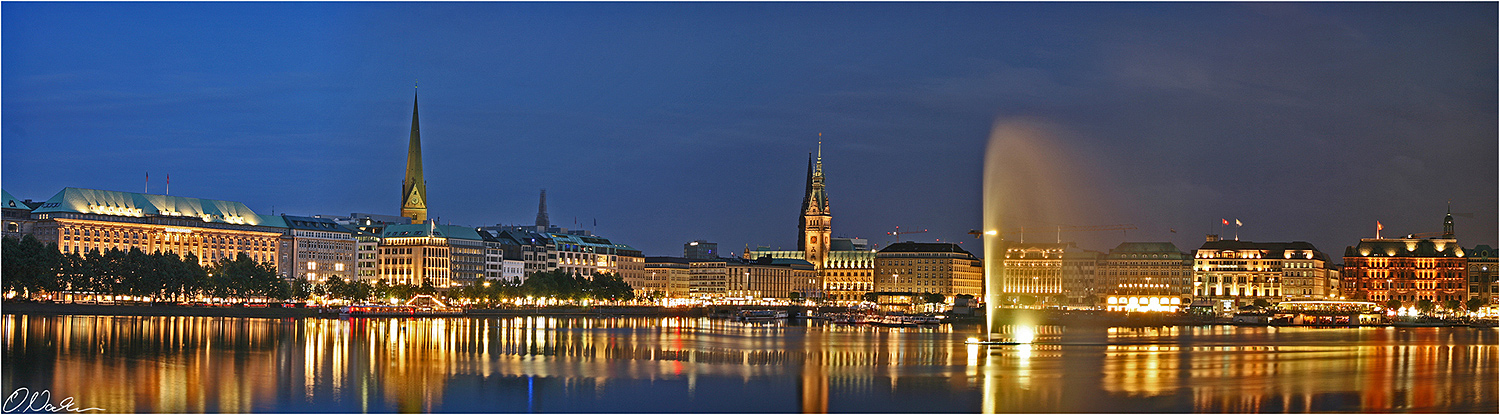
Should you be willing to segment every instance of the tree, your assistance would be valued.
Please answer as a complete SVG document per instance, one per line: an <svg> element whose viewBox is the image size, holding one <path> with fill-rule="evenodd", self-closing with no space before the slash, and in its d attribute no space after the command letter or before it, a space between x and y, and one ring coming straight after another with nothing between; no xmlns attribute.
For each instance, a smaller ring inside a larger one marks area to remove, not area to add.
<svg viewBox="0 0 1500 415"><path fill-rule="evenodd" d="M1258 298L1253 301L1254 305L1259 308L1266 308L1270 306L1269 301L1263 298Z"/></svg>
<svg viewBox="0 0 1500 415"><path fill-rule="evenodd" d="M1465 303L1466 309L1471 312L1476 311L1486 305L1487 301L1483 298L1477 297L1468 299Z"/></svg>
<svg viewBox="0 0 1500 415"><path fill-rule="evenodd" d="M1445 301L1444 306L1445 310L1449 312L1456 312L1460 307L1460 302L1457 300L1452 299Z"/></svg>
<svg viewBox="0 0 1500 415"><path fill-rule="evenodd" d="M1386 309L1397 309L1401 308L1403 304L1400 300L1394 299L1389 299L1385 304Z"/></svg>
<svg viewBox="0 0 1500 415"><path fill-rule="evenodd" d="M877 302L879 295L874 292L864 293L863 297L864 301L873 303Z"/></svg>
<svg viewBox="0 0 1500 415"><path fill-rule="evenodd" d="M923 293L922 297L925 303L941 303L946 300L946 296L941 294L933 293Z"/></svg>
<svg viewBox="0 0 1500 415"><path fill-rule="evenodd" d="M1056 305L1066 305L1069 301L1068 296L1061 294L1057 294L1050 298L1052 303Z"/></svg>
<svg viewBox="0 0 1500 415"><path fill-rule="evenodd" d="M1431 300L1426 299L1422 299L1417 302L1416 308L1425 314L1431 312L1435 305Z"/></svg>
<svg viewBox="0 0 1500 415"><path fill-rule="evenodd" d="M596 273L589 285L590 294L594 298L602 300L621 301L627 301L635 299L634 290L617 273Z"/></svg>

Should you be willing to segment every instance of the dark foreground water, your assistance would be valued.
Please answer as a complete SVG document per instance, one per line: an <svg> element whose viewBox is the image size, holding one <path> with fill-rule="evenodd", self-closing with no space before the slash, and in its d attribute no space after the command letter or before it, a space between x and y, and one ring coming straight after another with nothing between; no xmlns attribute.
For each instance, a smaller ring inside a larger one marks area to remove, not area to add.
<svg viewBox="0 0 1500 415"><path fill-rule="evenodd" d="M964 344L981 330L976 326L900 329L866 327L761 325L692 318L462 318L419 320L358 319L350 320L187 317L4 316L3 392L50 390L53 405L71 395L79 407L99 407L111 412L1035 412L1497 412L1500 377L1496 329L1444 328L1376 328L1342 329L1215 327L1135 329L1009 326L1007 336L1036 339L1027 346L983 346Z"/></svg>

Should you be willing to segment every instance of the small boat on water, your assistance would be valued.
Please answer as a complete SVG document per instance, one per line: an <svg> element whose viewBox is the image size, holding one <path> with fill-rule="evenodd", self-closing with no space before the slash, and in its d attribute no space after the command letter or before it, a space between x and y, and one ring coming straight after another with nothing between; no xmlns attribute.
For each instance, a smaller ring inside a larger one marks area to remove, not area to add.
<svg viewBox="0 0 1500 415"><path fill-rule="evenodd" d="M783 320L788 318L788 312L783 310L742 310L736 315L735 319L739 321L749 322L756 321L766 321Z"/></svg>
<svg viewBox="0 0 1500 415"><path fill-rule="evenodd" d="M363 317L429 317L458 316L465 315L462 308L448 306L429 295L418 295L401 305L361 304L343 307L340 311L340 318Z"/></svg>

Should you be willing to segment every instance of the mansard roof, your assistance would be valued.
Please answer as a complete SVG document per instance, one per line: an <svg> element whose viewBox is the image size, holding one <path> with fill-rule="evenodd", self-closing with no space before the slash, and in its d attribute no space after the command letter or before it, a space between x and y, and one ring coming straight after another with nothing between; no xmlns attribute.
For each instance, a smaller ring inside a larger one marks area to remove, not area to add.
<svg viewBox="0 0 1500 415"><path fill-rule="evenodd" d="M1464 249L1453 239L1380 239L1366 238L1355 246L1346 247L1344 257L1348 258L1353 257L1452 257L1456 258L1465 256Z"/></svg>

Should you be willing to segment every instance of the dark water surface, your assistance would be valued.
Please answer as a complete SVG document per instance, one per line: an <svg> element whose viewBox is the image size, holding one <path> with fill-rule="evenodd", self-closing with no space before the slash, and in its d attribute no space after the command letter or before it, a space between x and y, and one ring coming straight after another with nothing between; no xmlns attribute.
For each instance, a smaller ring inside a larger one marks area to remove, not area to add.
<svg viewBox="0 0 1500 415"><path fill-rule="evenodd" d="M100 407L112 412L1084 412L1496 412L1500 407L1500 353L1496 329L1446 328L1313 329L1227 326L1142 329L1008 326L1008 336L1035 339L1035 345L981 346L964 343L982 330L976 326L905 329L817 325L762 325L693 318L458 318L422 320L362 319L357 320L3 315L3 387L6 395L19 388L51 391L53 404L71 395L80 407Z"/></svg>

